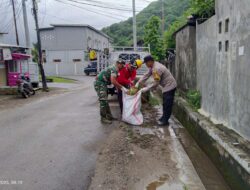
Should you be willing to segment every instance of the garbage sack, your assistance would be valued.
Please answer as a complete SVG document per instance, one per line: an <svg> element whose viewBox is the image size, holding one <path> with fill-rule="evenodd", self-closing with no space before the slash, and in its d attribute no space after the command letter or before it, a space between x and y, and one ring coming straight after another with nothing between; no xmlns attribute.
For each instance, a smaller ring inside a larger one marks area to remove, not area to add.
<svg viewBox="0 0 250 190"><path fill-rule="evenodd" d="M139 92L134 95L129 95L124 92L123 93L123 107L122 120L127 123L134 125L142 125L143 123L143 116L141 112L141 98L142 94L140 90Z"/></svg>

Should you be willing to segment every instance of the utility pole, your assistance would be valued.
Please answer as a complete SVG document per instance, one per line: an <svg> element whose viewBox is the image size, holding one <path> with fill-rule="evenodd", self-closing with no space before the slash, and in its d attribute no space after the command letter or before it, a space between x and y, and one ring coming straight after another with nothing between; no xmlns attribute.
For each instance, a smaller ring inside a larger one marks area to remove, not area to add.
<svg viewBox="0 0 250 190"><path fill-rule="evenodd" d="M26 43L26 47L29 48L29 54L30 52L30 44L31 46L30 41L30 35L28 25L27 13L26 8L26 1L28 0L22 0L23 16L24 23L25 33Z"/></svg>
<svg viewBox="0 0 250 190"><path fill-rule="evenodd" d="M14 0L11 0L13 12L14 23L16 38L16 42L18 46L19 44L19 40L17 28L16 18L15 5Z"/></svg>
<svg viewBox="0 0 250 190"><path fill-rule="evenodd" d="M133 41L134 51L138 50L137 49L137 31L136 28L137 30L136 25L136 11L135 4L135 0L131 0L133 1Z"/></svg>
<svg viewBox="0 0 250 190"><path fill-rule="evenodd" d="M33 13L35 21L37 35L37 39L38 55L38 64L40 71L40 72L42 79L42 83L43 89L44 91L48 91L48 87L47 86L45 74L42 63L42 56L41 43L40 32L39 28L38 17L37 12L38 8L36 0L32 0L33 8Z"/></svg>
<svg viewBox="0 0 250 190"><path fill-rule="evenodd" d="M162 6L161 5L162 9L162 35L164 38L165 26L165 9L164 4L165 6L164 0L161 0Z"/></svg>

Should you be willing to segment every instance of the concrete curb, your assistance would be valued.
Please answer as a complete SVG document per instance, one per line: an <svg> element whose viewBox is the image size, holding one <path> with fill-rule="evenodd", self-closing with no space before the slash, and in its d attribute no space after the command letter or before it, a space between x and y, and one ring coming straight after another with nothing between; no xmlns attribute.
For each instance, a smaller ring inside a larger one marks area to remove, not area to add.
<svg viewBox="0 0 250 190"><path fill-rule="evenodd" d="M213 124L209 119L205 117L193 110L189 104L182 98L177 97L175 101L173 112L175 116L189 132L214 163L223 175L226 180L232 189L242 190L246 190L250 189L250 155L249 142L244 139L233 131L223 126Z"/></svg>

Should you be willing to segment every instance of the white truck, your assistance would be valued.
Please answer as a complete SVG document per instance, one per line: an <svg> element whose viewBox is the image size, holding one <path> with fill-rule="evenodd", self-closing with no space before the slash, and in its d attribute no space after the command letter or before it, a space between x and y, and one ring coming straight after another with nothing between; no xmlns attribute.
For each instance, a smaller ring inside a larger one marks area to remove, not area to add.
<svg viewBox="0 0 250 190"><path fill-rule="evenodd" d="M133 47L113 47L111 50L109 57L109 62L110 64L114 64L118 59L122 59L123 60L127 63L132 60L135 59L139 59L143 60L145 56L149 55L150 53L150 48L148 47L138 47L135 51ZM144 63L141 68L137 70L137 77L139 78L143 75L148 71L148 69ZM108 92L112 95L116 93L116 88L112 84L107 88L109 89ZM101 71L103 69L102 67Z"/></svg>
<svg viewBox="0 0 250 190"><path fill-rule="evenodd" d="M32 85L34 88L38 88L39 86L39 68L37 63L30 62L29 65L29 74Z"/></svg>

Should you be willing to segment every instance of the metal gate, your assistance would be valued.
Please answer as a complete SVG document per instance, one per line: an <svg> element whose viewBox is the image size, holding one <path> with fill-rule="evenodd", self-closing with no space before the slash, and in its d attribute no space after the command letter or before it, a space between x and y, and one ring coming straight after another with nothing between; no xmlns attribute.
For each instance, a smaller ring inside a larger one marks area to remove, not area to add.
<svg viewBox="0 0 250 190"><path fill-rule="evenodd" d="M103 52L97 52L97 73L99 73L103 70L110 66L112 63L110 63L110 56L106 54Z"/></svg>

